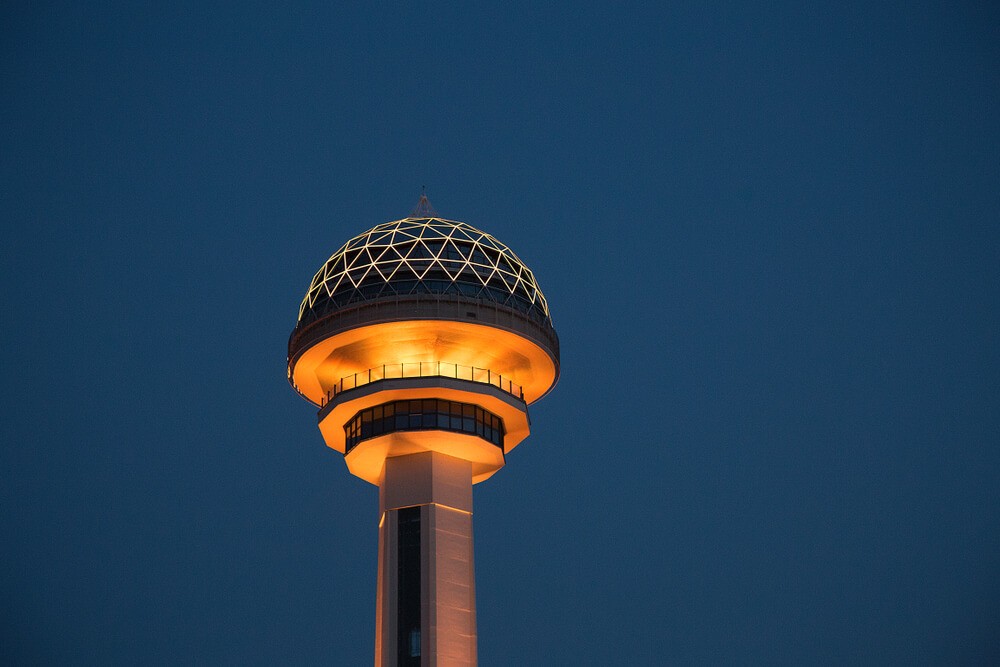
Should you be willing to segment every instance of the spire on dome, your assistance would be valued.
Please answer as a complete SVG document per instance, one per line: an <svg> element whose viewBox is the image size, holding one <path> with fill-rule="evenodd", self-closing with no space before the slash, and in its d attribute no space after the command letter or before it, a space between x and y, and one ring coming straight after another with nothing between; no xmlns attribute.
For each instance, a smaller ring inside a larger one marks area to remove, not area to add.
<svg viewBox="0 0 1000 667"><path fill-rule="evenodd" d="M419 200L416 206L410 214L409 218L434 218L439 216L429 201L423 189Z"/></svg>

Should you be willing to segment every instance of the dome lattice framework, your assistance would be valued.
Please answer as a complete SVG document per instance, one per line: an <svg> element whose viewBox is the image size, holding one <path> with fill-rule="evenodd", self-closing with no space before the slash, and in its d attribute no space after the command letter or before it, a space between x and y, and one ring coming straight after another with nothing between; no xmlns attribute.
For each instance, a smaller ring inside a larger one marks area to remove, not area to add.
<svg viewBox="0 0 1000 667"><path fill-rule="evenodd" d="M433 217L409 217L404 219L381 224L351 239L335 252L314 277L300 307L298 325L305 325L352 303L419 294L454 295L487 300L517 309L540 323L552 326L548 306L532 272L511 249L491 235L462 222Z"/></svg>

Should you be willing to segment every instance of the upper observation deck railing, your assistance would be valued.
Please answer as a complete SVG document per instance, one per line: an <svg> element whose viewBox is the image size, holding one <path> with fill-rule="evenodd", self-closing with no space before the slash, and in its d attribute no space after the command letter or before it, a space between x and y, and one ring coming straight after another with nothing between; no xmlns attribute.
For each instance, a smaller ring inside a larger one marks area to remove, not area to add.
<svg viewBox="0 0 1000 667"><path fill-rule="evenodd" d="M411 362L381 365L341 378L328 392L320 404L322 408L343 392L358 388L378 381L406 378L425 378L436 377L451 378L492 385L523 401L524 395L522 386L489 369L438 361Z"/></svg>

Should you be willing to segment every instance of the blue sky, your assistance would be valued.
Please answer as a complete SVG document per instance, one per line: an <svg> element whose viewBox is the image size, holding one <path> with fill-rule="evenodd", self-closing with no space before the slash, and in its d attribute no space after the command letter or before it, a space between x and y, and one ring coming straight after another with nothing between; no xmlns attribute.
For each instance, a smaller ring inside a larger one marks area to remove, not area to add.
<svg viewBox="0 0 1000 667"><path fill-rule="evenodd" d="M438 212L494 233L532 266L549 301L562 346L562 378L553 393L531 409L533 433L493 479L475 488L475 524L480 664L986 664L1000 658L1000 356L1000 215L1000 21L988 3L720 3L712 6L594 3L288 5L107 3L6 3L0 13L0 150L4 304L0 490L0 656L14 664L364 664L373 651L377 494L322 443L313 412L284 382L285 345L312 274L346 238L410 212L423 185Z"/></svg>

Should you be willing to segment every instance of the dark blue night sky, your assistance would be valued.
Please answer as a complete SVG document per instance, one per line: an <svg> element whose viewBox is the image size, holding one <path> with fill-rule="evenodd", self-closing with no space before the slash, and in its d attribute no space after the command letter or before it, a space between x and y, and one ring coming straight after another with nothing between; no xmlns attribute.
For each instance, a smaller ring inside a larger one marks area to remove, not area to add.
<svg viewBox="0 0 1000 667"><path fill-rule="evenodd" d="M0 210L3 337L0 442L0 662L7 664L368 664L373 652L378 495L323 444L312 409L285 383L285 345L312 274L345 239L410 211L424 186L439 214L491 231L532 266L551 305L563 352L561 382L532 412L533 434L475 494L479 651L481 665L996 664L1000 654L1000 16L987 2L721 3L712 8L608 3L276 5L267 3L6 3L0 9Z"/></svg>

